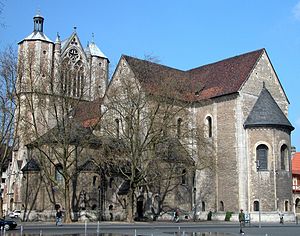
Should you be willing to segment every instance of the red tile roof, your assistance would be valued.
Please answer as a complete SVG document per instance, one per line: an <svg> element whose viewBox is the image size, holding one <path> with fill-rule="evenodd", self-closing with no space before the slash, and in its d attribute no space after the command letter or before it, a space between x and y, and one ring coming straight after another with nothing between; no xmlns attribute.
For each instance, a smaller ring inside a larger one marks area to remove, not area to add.
<svg viewBox="0 0 300 236"><path fill-rule="evenodd" d="M86 128L89 127L97 125L99 123L101 115L101 109L102 99L100 98L90 102L82 102L77 105L74 110L74 118L77 122L81 123L82 126Z"/></svg>
<svg viewBox="0 0 300 236"><path fill-rule="evenodd" d="M295 174L300 174L300 152L296 152L292 158L292 173Z"/></svg>
<svg viewBox="0 0 300 236"><path fill-rule="evenodd" d="M240 89L249 76L265 49L258 50L230 58L221 61L185 71L180 70L143 60L123 55L123 56L136 76L147 91L154 94L166 94L165 89L169 88L169 92L167 94L170 96L174 96L179 99L185 101L198 101L235 93Z"/></svg>

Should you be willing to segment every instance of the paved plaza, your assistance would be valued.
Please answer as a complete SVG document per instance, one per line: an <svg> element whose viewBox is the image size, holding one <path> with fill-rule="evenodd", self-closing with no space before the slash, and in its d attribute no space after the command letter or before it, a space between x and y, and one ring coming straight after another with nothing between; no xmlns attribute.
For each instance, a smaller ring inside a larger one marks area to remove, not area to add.
<svg viewBox="0 0 300 236"><path fill-rule="evenodd" d="M235 222L194 222L174 223L170 222L144 223L133 223L133 224L121 222L112 222L86 223L79 223L65 224L61 226L56 226L54 222L33 222L35 223L27 222L20 222L16 230L8 231L5 235L10 236L21 235L25 236L34 235L70 235L74 236L89 235L108 235L112 236L125 235L144 235L153 236L157 235L166 236L191 236L189 235L196 236L216 235L220 236L225 235L229 236L232 235L241 235L240 232L239 224ZM262 228L259 228L258 224L253 224L244 228L243 227L244 235L275 236L280 236L284 235L293 236L300 236L300 225L290 223L282 225L278 224L262 224Z"/></svg>

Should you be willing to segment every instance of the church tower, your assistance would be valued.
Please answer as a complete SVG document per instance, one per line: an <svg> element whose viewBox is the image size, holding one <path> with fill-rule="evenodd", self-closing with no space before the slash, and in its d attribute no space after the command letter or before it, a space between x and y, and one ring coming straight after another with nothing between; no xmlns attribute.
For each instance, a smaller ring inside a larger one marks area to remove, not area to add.
<svg viewBox="0 0 300 236"><path fill-rule="evenodd" d="M83 102L88 102L103 97L107 88L108 82L108 70L109 60L101 51L93 41L88 44L87 48L83 48L76 31L76 26L70 37L62 41L58 33L55 42L54 42L47 37L44 32L44 18L39 13L33 17L33 32L18 43L18 69L16 89L16 96L17 108L15 114L15 138L17 141L14 149L12 162L9 168L11 173L10 177L6 181L6 210L21 209L21 190L22 174L21 169L29 159L29 154L26 145L35 140L47 132L56 125L60 118L68 116L68 112L71 112L73 107ZM60 105L54 106L55 102ZM65 108L66 112L61 111Z"/></svg>

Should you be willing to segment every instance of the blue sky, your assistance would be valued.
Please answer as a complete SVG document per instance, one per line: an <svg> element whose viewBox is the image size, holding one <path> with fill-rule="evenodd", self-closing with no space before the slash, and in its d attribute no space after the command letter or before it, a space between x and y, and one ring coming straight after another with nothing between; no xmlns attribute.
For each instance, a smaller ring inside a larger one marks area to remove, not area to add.
<svg viewBox="0 0 300 236"><path fill-rule="evenodd" d="M67 0L1 0L4 4L3 11L0 21L7 26L0 28L0 49L9 44L14 45L32 32L33 26L32 17L37 13L38 8L45 19L44 32L50 39L55 40L58 31L62 39L69 37L73 31L73 27L77 26L77 32L84 47L92 38L92 32L95 36L94 41L111 61L112 69L117 63L122 53L142 58L146 55L156 56L162 64L181 69L188 69L261 48L265 47L290 101L289 118L296 129L293 133L292 144L300 151L300 57L300 0L185 0L125 0L87 0L83 1Z"/></svg>

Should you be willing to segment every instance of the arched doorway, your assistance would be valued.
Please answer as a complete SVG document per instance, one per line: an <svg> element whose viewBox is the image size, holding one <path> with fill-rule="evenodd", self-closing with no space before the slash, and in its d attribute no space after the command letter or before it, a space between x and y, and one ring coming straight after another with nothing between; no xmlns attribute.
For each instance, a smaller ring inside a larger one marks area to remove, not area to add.
<svg viewBox="0 0 300 236"><path fill-rule="evenodd" d="M295 212L299 214L300 212L300 200L298 197L295 202Z"/></svg>
<svg viewBox="0 0 300 236"><path fill-rule="evenodd" d="M138 218L143 218L144 209L143 204L144 206L144 198L143 196L139 196L137 199L137 214Z"/></svg>

